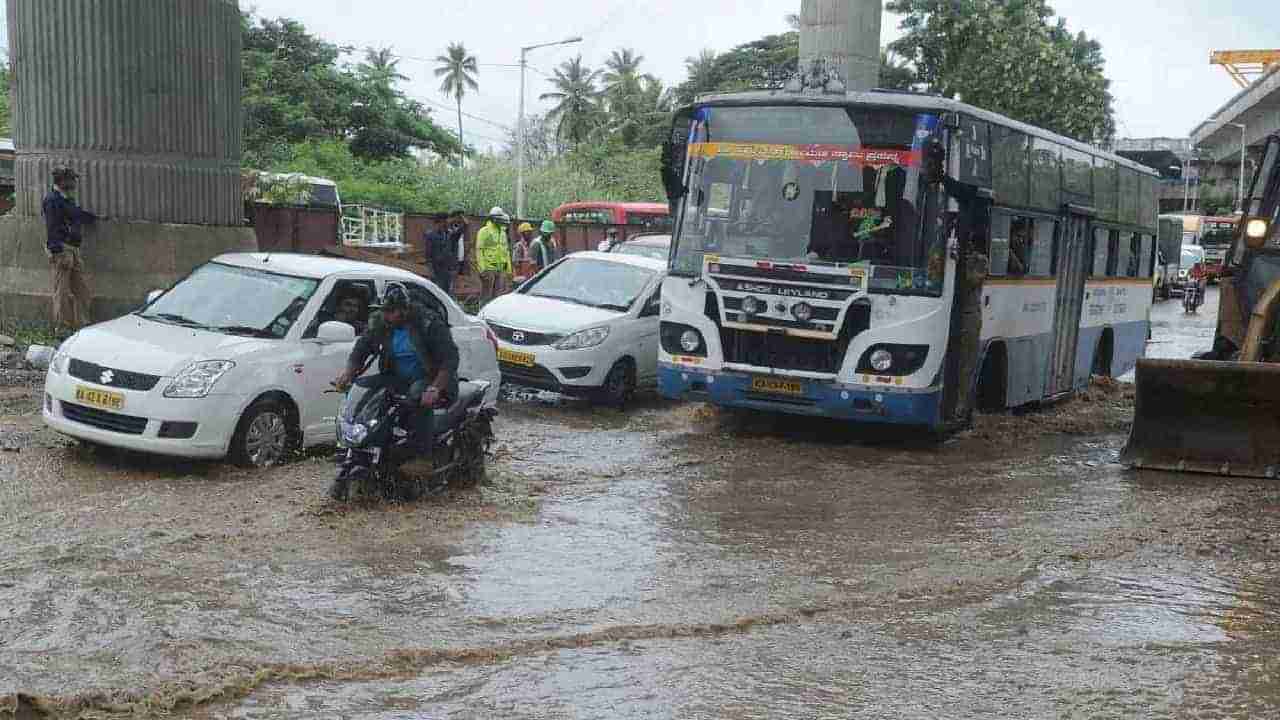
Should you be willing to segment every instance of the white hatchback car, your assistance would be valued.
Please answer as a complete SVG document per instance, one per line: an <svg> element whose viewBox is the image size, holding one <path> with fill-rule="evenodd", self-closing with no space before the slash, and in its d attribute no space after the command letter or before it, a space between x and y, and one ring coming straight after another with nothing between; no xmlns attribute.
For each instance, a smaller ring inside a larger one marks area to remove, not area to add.
<svg viewBox="0 0 1280 720"><path fill-rule="evenodd" d="M504 381L574 395L591 396L620 406L640 384L656 383L661 283L666 271L666 262L640 256L590 251L571 254L532 278L514 292L491 301L479 314L498 337L498 355Z"/></svg>
<svg viewBox="0 0 1280 720"><path fill-rule="evenodd" d="M266 466L279 462L291 448L333 443L339 395L326 392L345 366L359 326L368 320L369 302L380 296L388 282L404 283L414 301L435 308L449 323L460 354L459 377L493 383L485 404L496 405L499 379L495 338L482 322L465 314L452 299L423 277L391 267L316 256L288 254L227 254L202 265L166 292L153 292L144 307L135 313L82 330L60 346L47 372L43 416L45 423L60 433L93 443L158 454L195 458L230 458L241 465Z"/></svg>

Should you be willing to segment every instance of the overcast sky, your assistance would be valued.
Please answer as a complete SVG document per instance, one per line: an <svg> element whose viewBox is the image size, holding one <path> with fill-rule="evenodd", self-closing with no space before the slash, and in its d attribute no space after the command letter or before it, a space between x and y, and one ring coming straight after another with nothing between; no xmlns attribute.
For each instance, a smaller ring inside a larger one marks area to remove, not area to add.
<svg viewBox="0 0 1280 720"><path fill-rule="evenodd" d="M462 41L482 64L479 93L464 99L464 111L508 127L516 124L519 74L515 69L493 66L517 63L520 46L582 34L581 46L538 50L532 53L528 95L530 113L546 108L536 97L550 88L543 74L580 51L590 66L599 67L612 49L631 46L645 57L646 70L673 84L684 79L684 59L706 47L719 51L785 29L784 15L798 10L800 0L572 0L457 2L427 0L240 0L241 6L255 9L258 15L294 17L328 41L346 45L390 47L404 57L401 70L412 79L404 87L413 96L452 107L452 102L439 93L432 63L411 58L433 59L451 42ZM1185 136L1238 90L1222 68L1208 66L1210 50L1280 47L1280 19L1271 0L1050 0L1072 31L1083 30L1102 42L1117 104L1120 136ZM498 126L464 118L464 129L477 147L500 146L506 133ZM886 43L898 35L896 18L886 15L882 40ZM441 108L437 118L454 127L455 115Z"/></svg>

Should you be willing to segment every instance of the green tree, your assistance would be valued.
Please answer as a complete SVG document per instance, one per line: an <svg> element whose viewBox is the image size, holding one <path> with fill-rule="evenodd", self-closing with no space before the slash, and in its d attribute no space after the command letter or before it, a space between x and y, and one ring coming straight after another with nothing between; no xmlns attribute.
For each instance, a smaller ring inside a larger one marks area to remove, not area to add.
<svg viewBox="0 0 1280 720"><path fill-rule="evenodd" d="M554 91L540 95L540 100L553 100L557 105L548 113L548 117L557 122L557 137L572 147L576 147L590 137L599 126L601 113L600 92L596 84L601 73L584 65L580 55L555 68L552 80Z"/></svg>
<svg viewBox="0 0 1280 720"><path fill-rule="evenodd" d="M443 79L440 89L443 93L454 97L457 103L458 123L458 137L460 146L464 148L461 104L466 92L478 90L478 82L475 77L478 73L477 59L470 55L462 43L451 43L445 55L438 56L436 60L439 64L435 71L435 76Z"/></svg>
<svg viewBox="0 0 1280 720"><path fill-rule="evenodd" d="M1083 33L1071 34L1063 17L1054 22L1054 11L1045 0L890 0L886 9L904 16L899 26L905 34L890 47L915 66L917 81L931 90L1086 142L1105 143L1115 136L1114 110L1101 45Z"/></svg>
<svg viewBox="0 0 1280 720"><path fill-rule="evenodd" d="M7 58L0 58L0 135L10 138L12 130L10 98L10 76Z"/></svg>

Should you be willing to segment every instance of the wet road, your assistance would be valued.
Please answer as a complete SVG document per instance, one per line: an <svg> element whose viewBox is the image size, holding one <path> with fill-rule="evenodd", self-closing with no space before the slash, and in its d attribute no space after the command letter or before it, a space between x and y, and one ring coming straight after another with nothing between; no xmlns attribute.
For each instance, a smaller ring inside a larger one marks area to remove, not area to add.
<svg viewBox="0 0 1280 720"><path fill-rule="evenodd" d="M1270 598L1280 572L1280 491L1263 482L1128 472L1114 464L1131 390L1111 385L1080 402L1029 415L981 418L977 428L939 446L923 439L860 435L827 423L735 416L650 400L628 414L523 399L505 403L489 486L408 508L335 507L318 498L331 468L320 456L265 473L238 472L216 464L183 465L71 448L39 431L34 392L0 389L0 430L23 448L0 459L0 696L20 690L58 712L164 712L198 718L427 717L622 718L1275 717L1280 699L1280 603ZM1212 328L1212 307L1189 319L1173 301L1156 308L1151 355L1186 356Z"/></svg>

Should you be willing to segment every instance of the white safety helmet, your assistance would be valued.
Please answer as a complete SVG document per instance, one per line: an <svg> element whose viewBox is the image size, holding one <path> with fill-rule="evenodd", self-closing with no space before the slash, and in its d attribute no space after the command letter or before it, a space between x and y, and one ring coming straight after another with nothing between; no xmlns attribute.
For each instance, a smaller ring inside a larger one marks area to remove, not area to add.
<svg viewBox="0 0 1280 720"><path fill-rule="evenodd" d="M496 221L500 224L509 224L510 220L510 216L499 206L495 206L490 210L489 215L490 218Z"/></svg>

